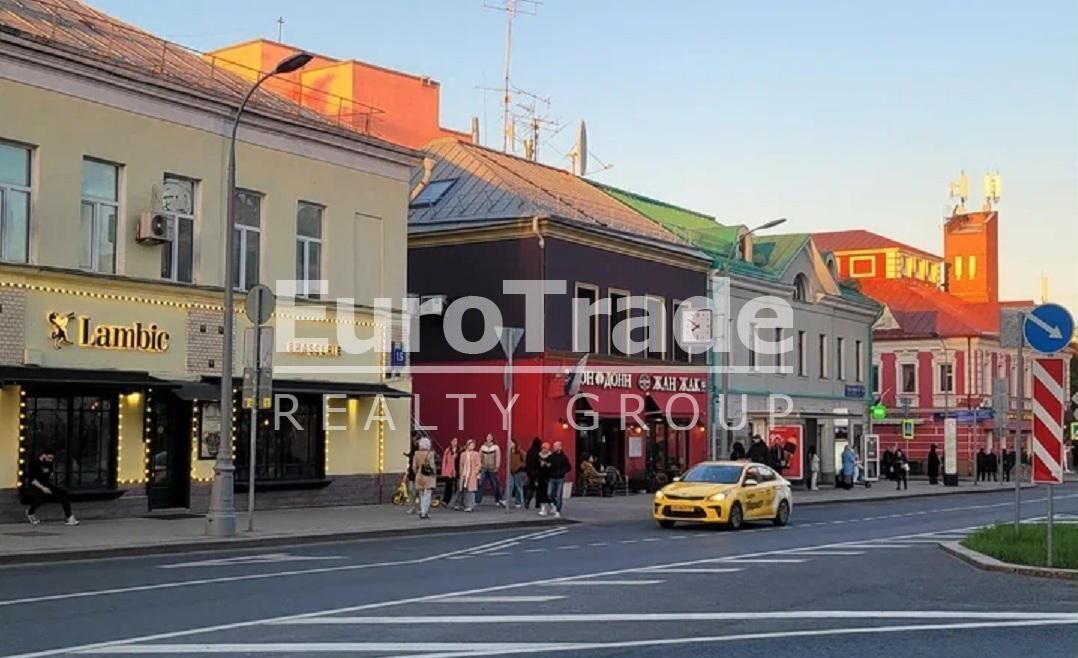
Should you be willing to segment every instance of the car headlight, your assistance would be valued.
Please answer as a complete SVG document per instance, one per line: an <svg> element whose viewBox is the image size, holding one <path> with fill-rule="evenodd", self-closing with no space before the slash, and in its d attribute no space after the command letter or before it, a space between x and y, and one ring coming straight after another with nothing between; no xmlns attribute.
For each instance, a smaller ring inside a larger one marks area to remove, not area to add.
<svg viewBox="0 0 1078 658"><path fill-rule="evenodd" d="M664 496L662 490L657 490L659 491L656 491L654 496L655 500L661 500Z"/></svg>
<svg viewBox="0 0 1078 658"><path fill-rule="evenodd" d="M711 496L708 500L715 502L720 502L724 501L726 497L726 493L718 493Z"/></svg>

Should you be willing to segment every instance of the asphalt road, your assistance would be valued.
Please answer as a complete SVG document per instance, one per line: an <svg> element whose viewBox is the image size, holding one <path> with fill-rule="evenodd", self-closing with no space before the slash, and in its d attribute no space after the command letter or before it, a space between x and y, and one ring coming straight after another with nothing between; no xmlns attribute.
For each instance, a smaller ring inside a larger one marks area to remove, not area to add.
<svg viewBox="0 0 1078 658"><path fill-rule="evenodd" d="M90 561L0 569L0 655L325 655L458 657L515 654L613 656L848 656L880 654L913 656L1074 656L1078 645L1078 583L980 572L946 555L936 546L940 540L958 538L975 526L1013 518L1012 493L995 493L796 508L789 528L751 527L737 533L707 528L657 529L642 510L640 520L451 535L409 537L280 548ZM1057 489L1056 513L1078 515L1078 486ZM1025 516L1044 514L1043 490L1024 492Z"/></svg>

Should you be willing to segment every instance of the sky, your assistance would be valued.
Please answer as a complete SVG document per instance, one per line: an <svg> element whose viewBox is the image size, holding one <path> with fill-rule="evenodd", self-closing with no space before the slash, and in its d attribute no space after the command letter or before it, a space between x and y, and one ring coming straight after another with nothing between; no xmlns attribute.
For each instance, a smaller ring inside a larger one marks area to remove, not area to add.
<svg viewBox="0 0 1078 658"><path fill-rule="evenodd" d="M1004 183L1000 205L1001 293L1005 298L1039 298L1042 273L1049 278L1049 297L1078 312L1078 4L1072 0L903 0L777 0L767 3L701 0L545 0L513 23L512 85L550 102L538 104L539 114L559 123L539 148L545 163L566 167L578 120L587 121L591 178L711 214L721 221L752 226L776 217L789 218L782 230L798 233L863 227L941 254L943 221L949 183L964 169L970 177L970 209L981 208L983 173L999 169ZM95 7L171 40L203 51L256 37L277 38L278 17L284 17L284 41L337 58L352 58L435 78L441 83L442 125L467 131L472 116L480 117L484 144L500 146L500 94L481 90L501 84L506 14L483 6L499 0L321 0L315 4L273 0L89 0Z"/></svg>

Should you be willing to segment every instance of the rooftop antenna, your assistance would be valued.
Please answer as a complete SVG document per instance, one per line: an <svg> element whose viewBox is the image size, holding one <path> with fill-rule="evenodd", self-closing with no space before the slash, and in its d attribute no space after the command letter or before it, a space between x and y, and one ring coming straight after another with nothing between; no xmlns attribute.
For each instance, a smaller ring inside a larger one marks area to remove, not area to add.
<svg viewBox="0 0 1078 658"><path fill-rule="evenodd" d="M583 119L579 123L577 139L573 149L569 154L572 170L574 174L582 177L586 175L588 157L586 125Z"/></svg>
<svg viewBox="0 0 1078 658"><path fill-rule="evenodd" d="M278 43L283 43L283 30L285 21L283 16L279 16L277 20L278 28L278 37L277 39Z"/></svg>
<svg viewBox="0 0 1078 658"><path fill-rule="evenodd" d="M513 117L510 108L512 100L510 82L512 37L512 27L515 16L519 13L531 15L535 15L540 2L539 0L503 0L502 4L486 4L485 7L506 12L506 29L503 83L502 91L503 97L503 152L508 152L511 145L515 148L515 139L511 139Z"/></svg>
<svg viewBox="0 0 1078 658"><path fill-rule="evenodd" d="M949 183L949 195L952 200L958 199L958 204L955 206L953 214L965 213L965 202L968 197L968 177L963 169L958 179Z"/></svg>
<svg viewBox="0 0 1078 658"><path fill-rule="evenodd" d="M985 201L982 210L987 211L993 210L998 204L1001 198L1002 190L1002 181L998 169L994 174L990 173L986 173L984 179L984 185Z"/></svg>

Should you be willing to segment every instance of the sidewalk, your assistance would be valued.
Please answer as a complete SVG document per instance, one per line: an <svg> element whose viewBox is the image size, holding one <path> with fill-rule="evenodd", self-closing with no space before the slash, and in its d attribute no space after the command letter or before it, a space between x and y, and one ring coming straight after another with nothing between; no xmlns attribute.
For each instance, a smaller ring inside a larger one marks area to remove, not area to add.
<svg viewBox="0 0 1078 658"><path fill-rule="evenodd" d="M370 538L400 534L470 532L481 530L546 525L568 522L538 517L535 510L504 510L485 504L472 513L433 508L430 521L406 514L406 508L392 505L367 505L363 506L270 510L256 513L254 534L246 534L246 514L237 514L237 535L232 538L212 538L205 535L205 519L201 516L173 516L165 518L137 517L85 521L75 528L55 521L32 527L29 523L0 524L0 564L5 564L183 552L227 548L266 547L354 538Z"/></svg>

